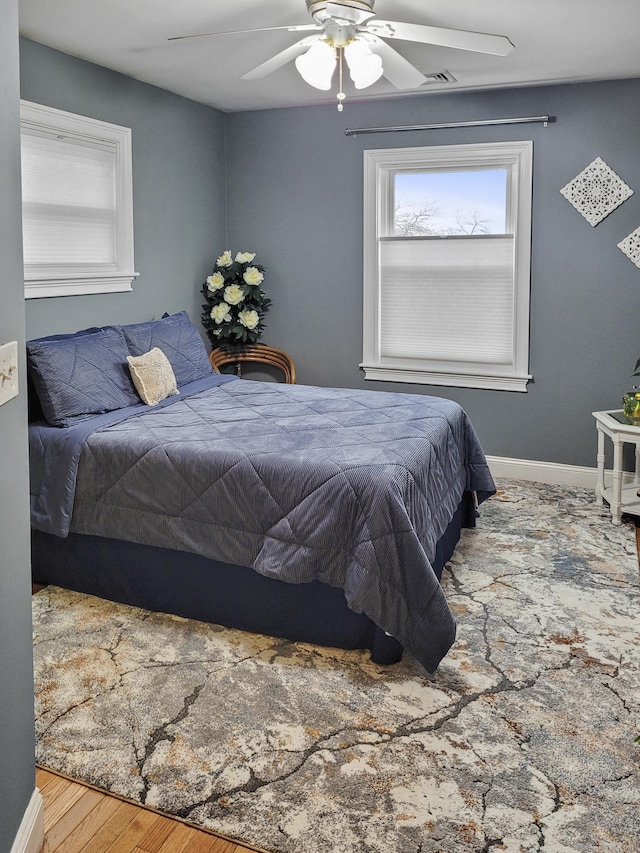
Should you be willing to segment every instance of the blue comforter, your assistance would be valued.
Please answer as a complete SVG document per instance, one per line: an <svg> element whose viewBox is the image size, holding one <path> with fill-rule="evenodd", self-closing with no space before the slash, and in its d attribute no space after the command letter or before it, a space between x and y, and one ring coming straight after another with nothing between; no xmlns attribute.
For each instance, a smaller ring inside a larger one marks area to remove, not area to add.
<svg viewBox="0 0 640 853"><path fill-rule="evenodd" d="M493 493L494 485L478 440L465 412L454 402L428 396L255 382L216 375L193 383L156 407L134 406L65 429L31 425L32 526L63 537L71 532L104 536L193 553L225 562L249 566L264 575L295 583L318 580L343 589L349 608L364 613L408 648L427 670L434 671L455 640L456 623L431 565L437 545L465 490L477 492L480 500Z"/></svg>

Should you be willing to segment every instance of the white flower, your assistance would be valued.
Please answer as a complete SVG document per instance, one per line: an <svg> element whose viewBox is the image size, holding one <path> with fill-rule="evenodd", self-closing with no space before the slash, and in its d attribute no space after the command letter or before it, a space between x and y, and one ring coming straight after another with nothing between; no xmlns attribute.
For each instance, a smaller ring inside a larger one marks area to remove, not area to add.
<svg viewBox="0 0 640 853"><path fill-rule="evenodd" d="M216 324L220 324L224 322L229 322L232 318L230 312L229 314L230 307L226 302L222 302L215 305L210 312L210 317Z"/></svg>
<svg viewBox="0 0 640 853"><path fill-rule="evenodd" d="M238 318L239 322L249 330L255 329L259 322L259 316L257 311L245 309L239 313Z"/></svg>
<svg viewBox="0 0 640 853"><path fill-rule="evenodd" d="M211 292L214 292L224 286L225 282L223 275L219 272L214 272L213 275L209 276L206 281L208 290Z"/></svg>
<svg viewBox="0 0 640 853"><path fill-rule="evenodd" d="M238 252L235 257L235 261L239 263L249 263L253 261L255 257L255 253L242 253Z"/></svg>
<svg viewBox="0 0 640 853"><path fill-rule="evenodd" d="M230 250L225 250L222 255L218 258L216 263L218 267L225 268L223 267L228 267L233 263L233 259Z"/></svg>
<svg viewBox="0 0 640 853"><path fill-rule="evenodd" d="M264 279L264 275L257 268L252 266L247 268L243 275L243 278L246 284L251 285L259 285Z"/></svg>
<svg viewBox="0 0 640 853"><path fill-rule="evenodd" d="M233 284L226 287L224 291L224 300L230 305L237 305L243 301L244 301L245 295L241 287L235 284Z"/></svg>

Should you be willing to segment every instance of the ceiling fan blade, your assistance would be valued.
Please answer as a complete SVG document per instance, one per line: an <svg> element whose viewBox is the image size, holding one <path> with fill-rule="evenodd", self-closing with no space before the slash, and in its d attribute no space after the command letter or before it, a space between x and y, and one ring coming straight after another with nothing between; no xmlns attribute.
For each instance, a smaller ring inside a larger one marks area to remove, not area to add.
<svg viewBox="0 0 640 853"><path fill-rule="evenodd" d="M321 37L315 34L314 36L308 36L292 45L241 76L241 79L250 80L262 78L277 70L303 53Z"/></svg>
<svg viewBox="0 0 640 853"><path fill-rule="evenodd" d="M489 34L424 25L377 20L364 25L364 31L386 38L392 38L496 55L505 56L515 47L506 36Z"/></svg>
<svg viewBox="0 0 640 853"><path fill-rule="evenodd" d="M305 25L285 26L271 27L243 30L224 31L194 34L170 37L169 36L168 41L172 41L236 34L246 34L269 31L286 30L290 32L319 31L323 28L316 24L303 24Z"/></svg>
<svg viewBox="0 0 640 853"><path fill-rule="evenodd" d="M428 80L424 75L393 48L381 39L370 33L361 35L371 47L372 52L380 56L383 66L383 76L397 88L401 90L417 88Z"/></svg>

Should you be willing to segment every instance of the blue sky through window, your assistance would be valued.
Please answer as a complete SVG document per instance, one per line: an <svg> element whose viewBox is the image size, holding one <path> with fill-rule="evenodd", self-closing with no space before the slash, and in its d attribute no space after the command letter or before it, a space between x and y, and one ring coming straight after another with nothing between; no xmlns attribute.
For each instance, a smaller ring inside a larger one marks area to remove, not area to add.
<svg viewBox="0 0 640 853"><path fill-rule="evenodd" d="M403 225L417 213L430 208L431 214L422 219L422 224L428 229L428 233L445 235L470 233L505 234L507 177L507 169L475 169L460 171L440 171L396 173L394 177L394 191L396 214L396 234L403 233Z"/></svg>

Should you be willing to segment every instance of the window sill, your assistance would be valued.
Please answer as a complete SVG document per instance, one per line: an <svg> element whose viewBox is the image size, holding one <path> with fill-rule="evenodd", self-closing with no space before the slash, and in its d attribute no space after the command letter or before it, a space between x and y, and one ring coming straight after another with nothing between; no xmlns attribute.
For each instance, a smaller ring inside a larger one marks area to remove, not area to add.
<svg viewBox="0 0 640 853"><path fill-rule="evenodd" d="M359 364L364 371L366 380L384 381L439 386L473 388L504 391L527 392L527 384L532 379L531 375L516 376L512 375L506 376L478 374L435 373L423 370L415 370L377 365Z"/></svg>
<svg viewBox="0 0 640 853"><path fill-rule="evenodd" d="M117 275L110 274L102 277L97 276L31 279L25 281L25 299L52 297L83 295L124 292L131 292L134 278L140 273L127 273L129 274Z"/></svg>

